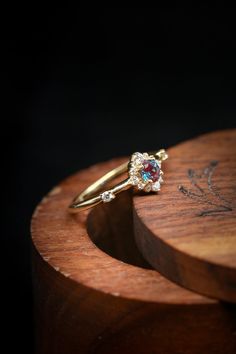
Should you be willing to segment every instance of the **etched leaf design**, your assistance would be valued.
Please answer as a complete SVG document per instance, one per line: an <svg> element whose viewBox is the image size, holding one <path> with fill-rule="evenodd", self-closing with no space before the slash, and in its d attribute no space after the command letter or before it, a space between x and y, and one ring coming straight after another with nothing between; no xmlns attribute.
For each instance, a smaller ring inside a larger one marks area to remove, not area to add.
<svg viewBox="0 0 236 354"><path fill-rule="evenodd" d="M199 213L199 216L205 216L217 214L221 212L228 212L232 210L231 202L227 200L221 195L216 187L213 182L213 175L215 170L219 163L217 160L212 160L207 167L205 167L199 174L193 169L189 169L187 173L191 184L193 188L189 189L182 185L179 186L179 190L186 196L192 199L197 201L199 203L211 206L209 209L205 209Z"/></svg>

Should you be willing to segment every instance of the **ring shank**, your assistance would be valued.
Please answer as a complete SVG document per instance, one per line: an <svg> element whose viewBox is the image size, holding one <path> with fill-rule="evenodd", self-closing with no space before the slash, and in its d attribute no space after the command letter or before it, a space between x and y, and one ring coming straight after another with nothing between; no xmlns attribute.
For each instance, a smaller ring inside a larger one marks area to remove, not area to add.
<svg viewBox="0 0 236 354"><path fill-rule="evenodd" d="M104 188L109 182L113 180L117 177L128 171L129 162L126 162L113 169L104 175L76 196L71 205L69 205L69 211L74 214L80 210L85 210L90 208L104 201L101 194L107 193L111 193L113 199L115 195L133 186L131 182L130 177L127 178L123 181L114 186L107 191L104 192ZM160 161L166 160L167 155L164 149L157 151L148 153L152 155Z"/></svg>

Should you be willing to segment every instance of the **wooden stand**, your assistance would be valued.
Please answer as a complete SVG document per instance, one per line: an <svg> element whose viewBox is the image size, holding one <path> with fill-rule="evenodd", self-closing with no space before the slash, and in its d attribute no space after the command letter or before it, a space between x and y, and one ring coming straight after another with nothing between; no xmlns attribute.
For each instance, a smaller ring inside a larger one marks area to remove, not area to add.
<svg viewBox="0 0 236 354"><path fill-rule="evenodd" d="M138 196L134 198L134 223L136 240L142 253L148 261L156 269L169 279L185 287L209 296L236 303L236 130L223 131L211 133L183 143L169 149L169 159L164 166L166 182L158 196L154 195Z"/></svg>
<svg viewBox="0 0 236 354"><path fill-rule="evenodd" d="M119 159L96 165L69 178L56 187L44 198L35 211L32 222L32 236L33 276L35 300L36 354L65 354L86 353L113 354L152 353L231 354L236 352L236 311L235 306L218 302L184 289L166 279L148 265L135 246L132 219L132 194L128 191L123 193L111 203L98 206L91 211L73 215L68 214L67 207L74 195L100 176L123 161Z"/></svg>

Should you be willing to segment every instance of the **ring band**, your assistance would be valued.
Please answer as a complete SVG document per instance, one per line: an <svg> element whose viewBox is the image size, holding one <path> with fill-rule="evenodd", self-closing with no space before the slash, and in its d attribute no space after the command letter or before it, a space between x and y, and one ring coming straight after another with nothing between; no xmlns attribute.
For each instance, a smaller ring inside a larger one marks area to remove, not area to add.
<svg viewBox="0 0 236 354"><path fill-rule="evenodd" d="M161 163L169 157L163 148L157 152L143 153L136 152L132 154L130 160L113 169L100 178L75 197L74 201L69 206L69 211L73 213L91 208L92 207L103 202L105 203L113 200L117 194L132 187L134 187L139 190L143 190L146 192L158 192L160 189L163 182L163 172L161 169ZM125 172L128 172L128 178L112 187L108 190L103 191L106 184Z"/></svg>

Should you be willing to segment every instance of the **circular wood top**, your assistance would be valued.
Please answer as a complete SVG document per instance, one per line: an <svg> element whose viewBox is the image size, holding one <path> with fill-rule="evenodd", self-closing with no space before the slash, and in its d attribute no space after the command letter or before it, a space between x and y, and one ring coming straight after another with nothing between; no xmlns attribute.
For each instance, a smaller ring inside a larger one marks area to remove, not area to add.
<svg viewBox="0 0 236 354"><path fill-rule="evenodd" d="M218 306L218 302L192 292L181 287L168 280L153 269L148 269L146 262L141 259L136 250L133 243L131 194L128 190L110 203L98 206L91 211L87 211L72 215L68 212L67 208L73 197L81 190L108 171L121 163L125 159L118 159L93 166L70 177L54 188L41 202L36 209L32 221L32 237L35 248L46 262L68 280L81 284L90 289L117 297L163 304L180 305ZM140 215L146 203L156 203L160 198L151 196L146 199L141 198L139 203L137 198L135 202L137 211ZM163 190L163 195L168 187L168 183ZM154 215L149 222L153 225ZM148 220L143 213L144 221Z"/></svg>
<svg viewBox="0 0 236 354"><path fill-rule="evenodd" d="M165 277L184 287L209 296L227 301L236 302L236 130L229 130L207 134L175 146L168 151L169 159L163 163L165 181L158 195L149 195L141 196L137 194L134 198L134 224L136 241L139 248L146 260Z"/></svg>

